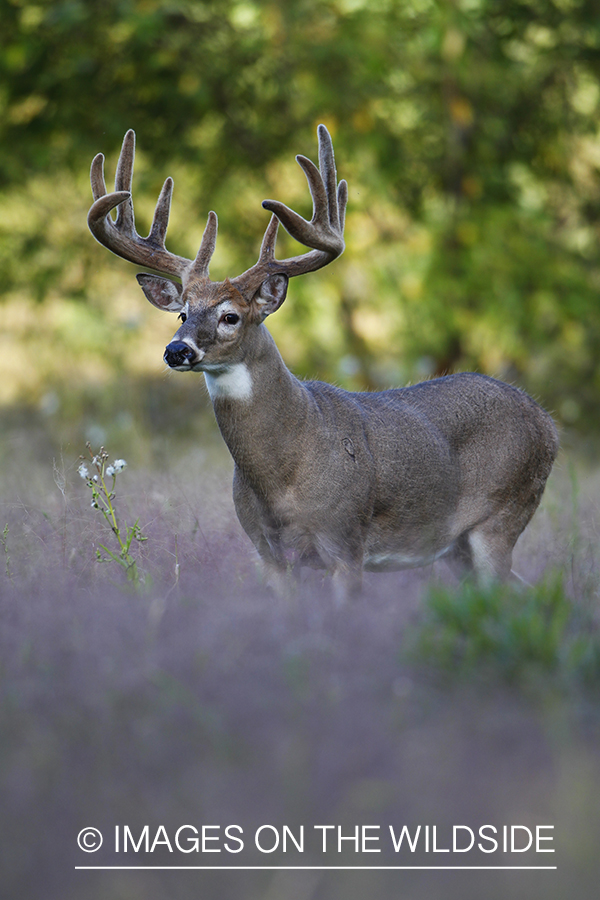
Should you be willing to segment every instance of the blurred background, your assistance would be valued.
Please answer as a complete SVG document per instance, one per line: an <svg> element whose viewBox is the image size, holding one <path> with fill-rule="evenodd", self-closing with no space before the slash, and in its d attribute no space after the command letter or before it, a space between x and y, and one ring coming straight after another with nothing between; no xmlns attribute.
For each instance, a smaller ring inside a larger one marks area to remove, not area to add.
<svg viewBox="0 0 600 900"><path fill-rule="evenodd" d="M195 256L209 208L220 215L220 235L211 273L214 279L238 274L255 261L268 216L259 203L266 197L278 198L309 215L310 197L294 154L316 155L316 125L323 120L333 135L339 174L350 182L346 255L323 272L293 280L287 303L268 323L289 365L299 376L331 379L348 388L382 388L456 370L475 369L517 383L535 395L578 440L597 431L600 407L600 253L600 20L593 0L235 0L0 0L0 300L2 308L0 403L4 419L34 418L55 443L72 436L103 440L136 428L184 430L199 413L198 381L165 374L161 351L175 329L175 318L160 314L145 301L134 279L135 268L97 245L87 230L90 160L102 150L110 187L123 134L130 127L138 133L134 197L139 232L146 234L163 178L174 176L175 192L167 247L182 256ZM281 236L279 254L298 251L286 239Z"/></svg>

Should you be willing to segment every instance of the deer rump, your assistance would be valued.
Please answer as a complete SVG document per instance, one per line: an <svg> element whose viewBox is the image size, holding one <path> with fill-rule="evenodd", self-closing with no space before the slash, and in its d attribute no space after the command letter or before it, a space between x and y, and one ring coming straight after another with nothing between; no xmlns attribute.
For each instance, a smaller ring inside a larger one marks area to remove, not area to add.
<svg viewBox="0 0 600 900"><path fill-rule="evenodd" d="M360 567L374 572L426 565L446 555L460 574L474 569L477 575L504 578L510 574L512 548L537 508L558 449L557 431L551 417L523 391L484 375L462 372L399 389L368 393L350 393L323 382L298 382L307 402L303 432L311 435L310 450L294 442L293 432L288 435L285 460L266 452L263 477L236 461L234 477L234 501L238 518L264 561L279 568L295 563L319 568ZM269 468L278 468L278 478L269 477ZM285 416L280 422L282 432L286 431Z"/></svg>

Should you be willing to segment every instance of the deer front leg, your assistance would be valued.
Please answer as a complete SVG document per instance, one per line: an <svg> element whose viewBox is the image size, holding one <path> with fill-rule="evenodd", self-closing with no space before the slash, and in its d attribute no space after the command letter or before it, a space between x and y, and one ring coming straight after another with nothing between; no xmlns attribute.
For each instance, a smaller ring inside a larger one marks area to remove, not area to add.
<svg viewBox="0 0 600 900"><path fill-rule="evenodd" d="M333 571L332 578L334 605L339 608L360 596L362 589L362 577L363 575L362 564L355 564L339 563Z"/></svg>
<svg viewBox="0 0 600 900"><path fill-rule="evenodd" d="M322 534L315 536L315 546L324 566L332 575L332 583L334 603L338 608L360 596L362 589L364 548L362 534L357 529L354 533L345 535L343 539L326 537Z"/></svg>
<svg viewBox="0 0 600 900"><path fill-rule="evenodd" d="M297 586L297 577L291 566L279 562L272 558L265 558L261 556L262 573L265 584L276 596L285 599L290 599L295 593Z"/></svg>

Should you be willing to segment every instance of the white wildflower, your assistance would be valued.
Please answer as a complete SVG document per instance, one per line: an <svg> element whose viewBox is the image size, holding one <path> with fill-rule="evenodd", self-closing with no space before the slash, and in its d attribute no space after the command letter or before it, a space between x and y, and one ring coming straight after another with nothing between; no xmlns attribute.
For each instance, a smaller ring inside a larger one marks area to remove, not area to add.
<svg viewBox="0 0 600 900"><path fill-rule="evenodd" d="M115 475L116 471L114 466L112 465L108 465L106 469L106 474L108 477L112 477Z"/></svg>
<svg viewBox="0 0 600 900"><path fill-rule="evenodd" d="M120 472L127 466L127 462L123 459L117 459L114 463L114 468L116 472Z"/></svg>
<svg viewBox="0 0 600 900"><path fill-rule="evenodd" d="M78 472L81 478L85 480L89 478L89 473L87 468L83 463L78 467Z"/></svg>
<svg viewBox="0 0 600 900"><path fill-rule="evenodd" d="M95 498L91 502L91 508L98 508L98 504Z"/></svg>
<svg viewBox="0 0 600 900"><path fill-rule="evenodd" d="M92 478L92 481L96 483L100 482L99 481L99 479L98 475L94 475Z"/></svg>

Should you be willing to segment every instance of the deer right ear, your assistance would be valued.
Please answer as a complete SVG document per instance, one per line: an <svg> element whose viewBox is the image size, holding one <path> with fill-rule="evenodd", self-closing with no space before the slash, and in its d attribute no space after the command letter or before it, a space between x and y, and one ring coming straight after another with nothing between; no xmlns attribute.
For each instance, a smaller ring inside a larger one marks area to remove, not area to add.
<svg viewBox="0 0 600 900"><path fill-rule="evenodd" d="M144 273L136 276L137 280L141 287L146 297L152 305L164 311L178 312L183 306L182 296L183 288L180 284L158 276Z"/></svg>

